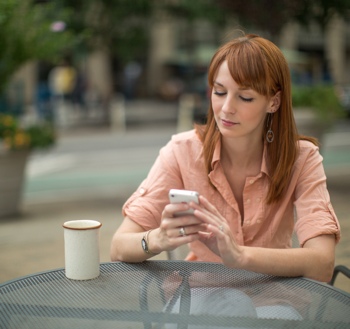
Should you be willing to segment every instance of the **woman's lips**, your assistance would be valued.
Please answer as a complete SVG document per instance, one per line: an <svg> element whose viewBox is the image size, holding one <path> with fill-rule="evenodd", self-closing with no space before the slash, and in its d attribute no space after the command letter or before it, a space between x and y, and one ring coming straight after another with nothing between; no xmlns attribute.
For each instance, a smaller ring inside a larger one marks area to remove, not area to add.
<svg viewBox="0 0 350 329"><path fill-rule="evenodd" d="M221 119L222 125L226 127L231 127L235 125L237 125L237 124L236 122L228 121L230 120Z"/></svg>

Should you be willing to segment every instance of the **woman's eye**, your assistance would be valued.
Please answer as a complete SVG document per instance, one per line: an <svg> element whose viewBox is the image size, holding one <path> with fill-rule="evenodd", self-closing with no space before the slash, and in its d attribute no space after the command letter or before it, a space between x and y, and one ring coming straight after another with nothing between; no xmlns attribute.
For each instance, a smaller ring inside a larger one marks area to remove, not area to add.
<svg viewBox="0 0 350 329"><path fill-rule="evenodd" d="M248 98L240 96L241 99L245 102L252 102L253 100L253 98Z"/></svg>
<svg viewBox="0 0 350 329"><path fill-rule="evenodd" d="M214 91L214 94L219 96L223 96L227 93L225 92L224 92Z"/></svg>

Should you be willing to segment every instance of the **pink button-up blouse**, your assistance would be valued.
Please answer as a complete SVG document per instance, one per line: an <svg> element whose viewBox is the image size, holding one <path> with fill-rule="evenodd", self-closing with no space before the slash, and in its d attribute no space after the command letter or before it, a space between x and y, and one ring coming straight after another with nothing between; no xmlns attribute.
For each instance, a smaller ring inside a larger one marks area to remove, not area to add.
<svg viewBox="0 0 350 329"><path fill-rule="evenodd" d="M294 165L291 181L282 200L267 206L265 202L269 184L269 175L264 157L260 172L257 176L246 178L243 194L245 219L242 223L238 206L225 175L220 162L221 143L217 143L212 161L212 170L208 177L201 154L202 150L202 143L194 130L174 135L169 143L161 149L159 155L145 180L140 185L123 206L123 215L128 217L147 230L159 227L163 209L169 202L168 193L171 188L194 190L207 198L220 212L225 217L236 240L241 245L272 248L290 248L292 234L295 229L301 246L309 239L324 234L333 234L338 242L340 238L340 230L339 223L332 207L329 194L326 185L326 178L322 163L323 159L316 146L307 141L299 141L300 150L299 155ZM187 259L193 260L221 262L220 258L215 255L201 242L197 241L190 245L191 252ZM209 179L215 187L210 186Z"/></svg>

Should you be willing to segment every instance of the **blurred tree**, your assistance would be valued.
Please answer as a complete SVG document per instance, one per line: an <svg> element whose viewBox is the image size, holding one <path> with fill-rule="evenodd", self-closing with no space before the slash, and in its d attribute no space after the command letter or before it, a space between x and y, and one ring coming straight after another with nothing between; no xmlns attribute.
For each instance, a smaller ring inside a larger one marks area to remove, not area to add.
<svg viewBox="0 0 350 329"><path fill-rule="evenodd" d="M278 35L282 27L289 21L296 21L305 26L315 22L324 30L334 14L338 14L346 19L349 19L350 1L348 0L280 0L276 1L266 0L253 0L249 1L243 0L218 0L217 4L226 11L237 16L243 24L267 31L274 37Z"/></svg>
<svg viewBox="0 0 350 329"><path fill-rule="evenodd" d="M224 25L226 16L223 8L217 5L217 1L213 0L178 0L174 1L167 1L159 2L155 1L155 5L161 6L174 16L184 19L191 22L195 21L197 19L205 19L212 22L218 25Z"/></svg>
<svg viewBox="0 0 350 329"><path fill-rule="evenodd" d="M103 86L99 86L105 91L100 91L106 103L111 95L114 77L110 59L115 58L121 67L131 60L136 59L141 60L148 55L149 27L151 20L157 19L156 14L159 8L164 9L171 15L185 22L187 27L185 35L186 47L190 58L194 51L193 23L199 19L209 20L216 25L224 25L224 11L212 0L193 0L189 1L183 0L172 1L146 0L116 0L112 1L106 0L36 0L35 3L46 4L37 7L52 8L50 12L51 19L57 21L64 21L71 32L79 37L75 43L76 47L71 49L73 54L85 53L94 58L93 66L100 66L91 74L97 79L97 71L103 72L105 76ZM73 14L65 19L63 17L66 12Z"/></svg>
<svg viewBox="0 0 350 329"><path fill-rule="evenodd" d="M52 15L53 6L49 4L45 7L37 5L29 0L8 0L0 2L0 96L3 94L11 76L21 65L30 60L37 60L44 59L54 60L59 58L64 50L72 47L76 41L69 29L56 33L51 29L53 21L50 11ZM69 19L70 13L66 10L62 15L62 19Z"/></svg>
<svg viewBox="0 0 350 329"><path fill-rule="evenodd" d="M294 13L293 12L294 19L305 26L307 26L312 22L316 22L321 28L324 31L328 24L330 22L334 15L338 14L339 16L344 18L345 20L349 20L350 16L350 0L297 0L296 3Z"/></svg>
<svg viewBox="0 0 350 329"><path fill-rule="evenodd" d="M186 55L187 63L181 63L186 66L183 70L183 76L180 78L184 79L185 85L186 92L196 92L196 66L198 65L196 55L196 51L199 46L196 39L196 23L200 21L210 22L212 25L212 29L215 30L214 34L220 36L216 29L225 26L228 17L222 7L218 6L215 0L193 0L189 1L185 0L171 0L169 1L154 1L154 5L159 10L167 12L171 17L175 17L178 22L181 22L184 33L181 34L181 40L183 44L182 52Z"/></svg>
<svg viewBox="0 0 350 329"><path fill-rule="evenodd" d="M126 0L55 0L54 2L62 8L69 9L78 14L73 16L69 23L72 30L79 34L83 33L86 37L84 40L84 46L89 51L97 49L101 47L107 48L122 61L126 62L144 53L147 46L147 30L152 7L152 1L144 0L136 0L132 1Z"/></svg>
<svg viewBox="0 0 350 329"><path fill-rule="evenodd" d="M102 108L108 118L109 104L114 92L114 85L116 82L116 74L112 64L113 61L117 63L120 70L128 61L135 59L142 61L147 56L148 36L148 27L152 5L152 1L144 0L136 0L132 1L126 0L54 0L55 4L63 9L68 9L76 13L69 22L71 29L76 33L86 36L77 51L84 51L87 58L87 78L97 94L101 102Z"/></svg>
<svg viewBox="0 0 350 329"><path fill-rule="evenodd" d="M243 0L218 0L217 4L227 12L232 14L239 18L240 23L249 28L254 28L269 33L269 38L274 42L278 44L281 32L287 23L298 23L306 27L317 26L320 28L324 42L324 51L330 76L334 83L342 83L348 79L344 73L343 67L345 66L345 22L350 20L350 0L277 0L273 1L269 0L253 0L249 1Z"/></svg>

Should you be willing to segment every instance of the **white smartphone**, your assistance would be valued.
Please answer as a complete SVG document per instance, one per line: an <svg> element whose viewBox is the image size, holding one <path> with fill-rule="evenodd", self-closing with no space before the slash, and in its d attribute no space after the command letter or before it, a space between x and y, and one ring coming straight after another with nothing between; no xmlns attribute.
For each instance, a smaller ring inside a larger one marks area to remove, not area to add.
<svg viewBox="0 0 350 329"><path fill-rule="evenodd" d="M198 204L199 202L199 193L195 191L183 190L175 189L171 189L169 192L169 199L171 203L188 203L192 201ZM176 216L181 216L189 214L193 214L194 210L193 209L189 209L189 210L182 212L176 213Z"/></svg>

